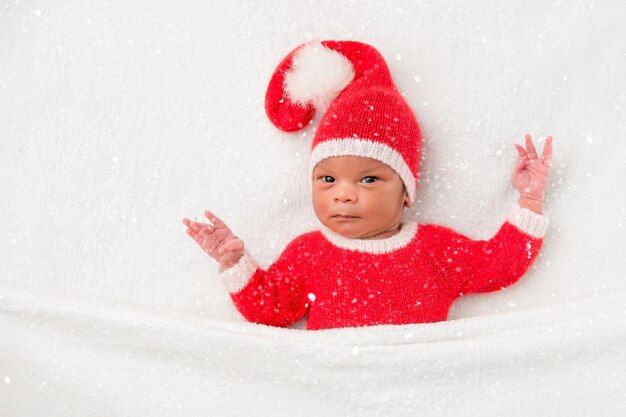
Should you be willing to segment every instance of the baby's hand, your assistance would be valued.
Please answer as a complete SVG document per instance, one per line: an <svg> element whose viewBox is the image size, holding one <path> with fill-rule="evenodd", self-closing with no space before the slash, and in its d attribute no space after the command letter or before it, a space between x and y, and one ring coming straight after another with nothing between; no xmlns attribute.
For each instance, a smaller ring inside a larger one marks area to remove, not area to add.
<svg viewBox="0 0 626 417"><path fill-rule="evenodd" d="M207 254L221 264L224 269L232 266L237 263L243 254L244 245L242 241L234 235L230 229L222 221L209 211L205 211L205 216L210 220L212 224L207 224L191 221L184 217L183 224L188 227L187 232Z"/></svg>
<svg viewBox="0 0 626 417"><path fill-rule="evenodd" d="M521 197L539 201L543 200L543 196L551 166L552 150L552 137L548 136L540 159L538 156L536 150L532 142L531 135L527 133L525 136L526 142L526 149L520 145L515 144L517 150L519 154L519 160L515 169L512 180L514 185L519 192Z"/></svg>

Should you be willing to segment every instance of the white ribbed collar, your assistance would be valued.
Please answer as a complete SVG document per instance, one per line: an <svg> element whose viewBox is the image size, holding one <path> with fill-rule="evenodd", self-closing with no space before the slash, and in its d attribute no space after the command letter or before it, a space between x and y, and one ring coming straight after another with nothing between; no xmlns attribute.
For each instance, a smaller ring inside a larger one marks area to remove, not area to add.
<svg viewBox="0 0 626 417"><path fill-rule="evenodd" d="M328 241L338 247L351 250L375 254L388 253L406 246L414 237L417 231L418 225L417 221L404 221L400 230L397 234L384 239L361 239L347 238L335 232L324 225L321 225L320 231Z"/></svg>

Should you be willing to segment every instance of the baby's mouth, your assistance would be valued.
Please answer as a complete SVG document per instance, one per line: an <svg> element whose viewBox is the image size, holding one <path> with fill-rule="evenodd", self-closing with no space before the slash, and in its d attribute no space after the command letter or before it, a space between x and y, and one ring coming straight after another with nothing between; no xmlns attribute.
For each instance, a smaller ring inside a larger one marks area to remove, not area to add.
<svg viewBox="0 0 626 417"><path fill-rule="evenodd" d="M359 218L357 216L343 215L336 215L331 217L339 219L355 219Z"/></svg>

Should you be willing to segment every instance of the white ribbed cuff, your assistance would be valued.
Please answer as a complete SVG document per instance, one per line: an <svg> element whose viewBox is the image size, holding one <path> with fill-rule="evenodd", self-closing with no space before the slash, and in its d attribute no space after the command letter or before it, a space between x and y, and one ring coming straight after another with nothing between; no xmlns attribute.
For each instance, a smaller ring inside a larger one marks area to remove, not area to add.
<svg viewBox="0 0 626 417"><path fill-rule="evenodd" d="M536 238L542 238L544 237L550 220L544 215L536 213L529 209L521 207L517 202L510 212L507 218L508 221L522 231Z"/></svg>
<svg viewBox="0 0 626 417"><path fill-rule="evenodd" d="M242 290L248 283L258 267L258 265L247 250L244 249L244 252L242 256L236 264L222 272L218 272L219 276L229 293L236 293Z"/></svg>

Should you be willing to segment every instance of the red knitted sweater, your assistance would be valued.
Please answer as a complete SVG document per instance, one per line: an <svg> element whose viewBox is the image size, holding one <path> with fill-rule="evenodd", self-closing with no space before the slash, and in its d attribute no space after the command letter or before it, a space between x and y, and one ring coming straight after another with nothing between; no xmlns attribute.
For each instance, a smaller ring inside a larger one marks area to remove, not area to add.
<svg viewBox="0 0 626 417"><path fill-rule="evenodd" d="M389 238L376 240L348 239L323 226L321 230L305 233L292 240L279 257L266 271L260 268L247 250L237 264L219 274L227 288L236 307L247 320L267 325L285 327L297 321L308 313L307 330L387 324L427 323L446 320L451 305L459 297L468 293L497 291L514 283L523 275L534 261L541 247L548 222L548 218L516 205L496 234L490 240L473 240L446 227L432 224L418 224L412 221L404 222L399 233Z"/></svg>

